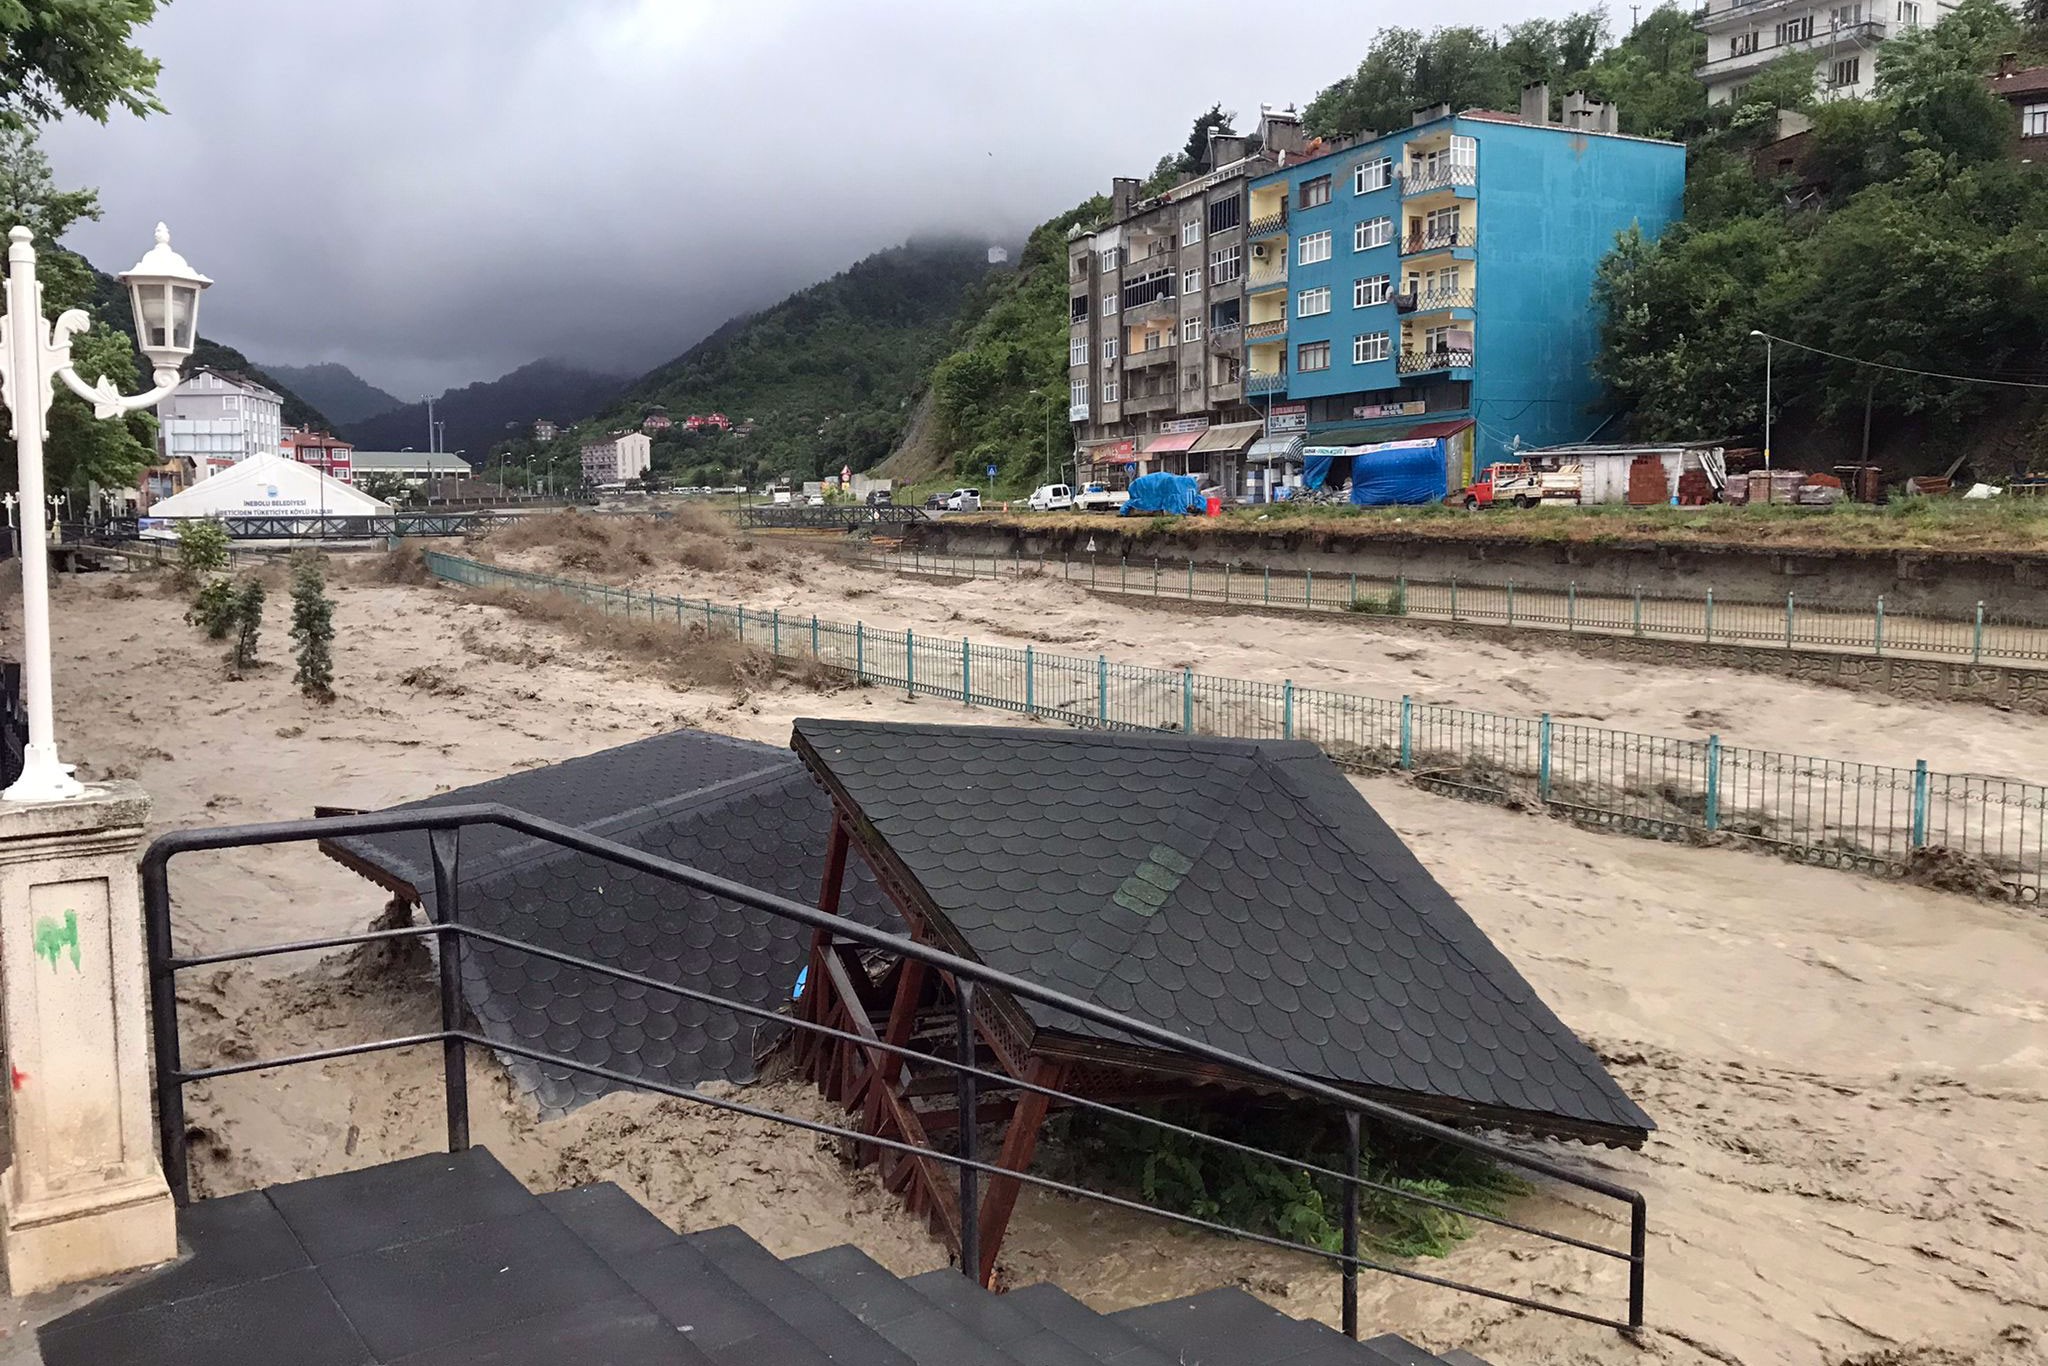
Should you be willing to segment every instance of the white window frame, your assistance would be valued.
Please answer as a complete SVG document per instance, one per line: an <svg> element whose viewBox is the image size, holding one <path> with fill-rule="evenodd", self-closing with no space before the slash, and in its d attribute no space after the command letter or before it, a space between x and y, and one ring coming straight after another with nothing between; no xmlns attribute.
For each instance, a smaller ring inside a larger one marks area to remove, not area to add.
<svg viewBox="0 0 2048 1366"><path fill-rule="evenodd" d="M1081 407L1089 404L1089 384L1085 381L1072 381L1070 385L1070 407Z"/></svg>
<svg viewBox="0 0 2048 1366"><path fill-rule="evenodd" d="M1102 386L1102 402L1106 404L1120 402L1120 384L1118 380L1112 379L1106 379Z"/></svg>
<svg viewBox="0 0 2048 1366"><path fill-rule="evenodd" d="M1921 6L1918 0L1899 0L1896 10L1897 21L1908 30L1917 30L1920 25Z"/></svg>
<svg viewBox="0 0 2048 1366"><path fill-rule="evenodd" d="M1307 234L1297 239L1297 264L1308 265L1330 260L1332 252L1332 234L1328 229L1320 232Z"/></svg>
<svg viewBox="0 0 2048 1366"><path fill-rule="evenodd" d="M1297 318L1303 318L1326 315L1331 310L1331 290L1327 287L1314 287L1299 291L1297 295Z"/></svg>
<svg viewBox="0 0 2048 1366"><path fill-rule="evenodd" d="M2021 135L2027 137L2048 136L2048 102L2024 105L2021 110Z"/></svg>
<svg viewBox="0 0 2048 1366"><path fill-rule="evenodd" d="M1298 373L1316 373L1331 369L1331 347L1328 341L1301 342L1296 348L1296 369ZM1317 365L1308 365L1305 360L1306 353L1320 347L1322 364Z"/></svg>
<svg viewBox="0 0 2048 1366"><path fill-rule="evenodd" d="M1183 222L1181 226L1180 243L1183 247L1199 244L1203 239L1203 225L1201 219L1194 219Z"/></svg>
<svg viewBox="0 0 2048 1366"><path fill-rule="evenodd" d="M1451 332L1458 329L1455 324L1444 324L1429 327L1424 330L1424 353L1441 353L1449 350L1448 337Z"/></svg>
<svg viewBox="0 0 2048 1366"><path fill-rule="evenodd" d="M1120 247L1113 247L1097 251L1098 268L1100 273L1112 273L1117 270L1120 264Z"/></svg>
<svg viewBox="0 0 2048 1366"><path fill-rule="evenodd" d="M1354 309L1380 305L1390 302L1393 292L1393 283L1390 275L1383 274L1375 276L1362 277L1354 281Z"/></svg>
<svg viewBox="0 0 2048 1366"><path fill-rule="evenodd" d="M1241 244L1234 244L1210 252L1208 280L1212 286L1226 284L1241 278L1243 271L1243 249Z"/></svg>
<svg viewBox="0 0 2048 1366"><path fill-rule="evenodd" d="M1831 63L1829 77L1830 88L1839 89L1852 87L1860 83L1860 56L1837 59ZM1845 72L1847 78L1843 79Z"/></svg>
<svg viewBox="0 0 2048 1366"><path fill-rule="evenodd" d="M1354 251L1362 251L1389 245L1394 240L1394 227L1392 218L1384 215L1373 219L1362 220L1354 226Z"/></svg>
<svg viewBox="0 0 2048 1366"><path fill-rule="evenodd" d="M1100 316L1108 316L1118 314L1120 305L1120 292L1114 290L1100 297Z"/></svg>
<svg viewBox="0 0 2048 1366"><path fill-rule="evenodd" d="M1201 293L1202 285L1202 271L1200 266L1183 269L1181 276L1181 292L1183 296Z"/></svg>
<svg viewBox="0 0 2048 1366"><path fill-rule="evenodd" d="M1388 188L1392 184L1394 163L1392 156L1383 156L1373 160L1360 163L1353 171L1353 194L1358 195Z"/></svg>
<svg viewBox="0 0 2048 1366"><path fill-rule="evenodd" d="M1203 332L1203 319L1198 315L1190 315L1183 318L1181 322L1181 342L1186 343L1195 343L1202 340Z"/></svg>
<svg viewBox="0 0 2048 1366"><path fill-rule="evenodd" d="M1360 365L1387 361L1391 356L1391 333L1383 332L1354 335L1352 364Z"/></svg>
<svg viewBox="0 0 2048 1366"><path fill-rule="evenodd" d="M1303 181L1300 186L1297 197L1300 209L1310 209L1323 206L1333 201L1334 187L1331 175L1322 175ZM1321 197L1311 201L1312 193L1320 193Z"/></svg>
<svg viewBox="0 0 2048 1366"><path fill-rule="evenodd" d="M1087 337L1075 337L1070 340L1070 366L1087 365L1089 358L1089 346Z"/></svg>
<svg viewBox="0 0 2048 1366"><path fill-rule="evenodd" d="M1101 355L1103 362L1108 363L1118 359L1120 344L1119 337L1111 336L1103 339L1101 345Z"/></svg>

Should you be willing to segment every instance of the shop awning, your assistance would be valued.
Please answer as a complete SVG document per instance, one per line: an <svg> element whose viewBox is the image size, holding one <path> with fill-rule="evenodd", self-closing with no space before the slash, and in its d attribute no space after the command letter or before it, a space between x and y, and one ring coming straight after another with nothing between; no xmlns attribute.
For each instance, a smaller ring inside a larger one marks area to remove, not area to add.
<svg viewBox="0 0 2048 1366"><path fill-rule="evenodd" d="M1190 453L1234 453L1243 451L1259 438L1264 429L1264 423L1251 422L1213 426L1203 432L1190 449Z"/></svg>
<svg viewBox="0 0 2048 1366"><path fill-rule="evenodd" d="M1349 446L1418 439L1438 439L1454 435L1474 425L1471 418L1460 418L1418 422L1411 418L1396 419L1351 424L1310 434L1307 443L1319 446Z"/></svg>
<svg viewBox="0 0 2048 1366"><path fill-rule="evenodd" d="M1187 452L1207 429L1193 431L1162 433L1145 438L1141 448L1143 454L1149 456L1161 454Z"/></svg>
<svg viewBox="0 0 2048 1366"><path fill-rule="evenodd" d="M1303 440L1299 434L1261 438L1252 444L1247 454L1246 460L1256 462L1271 462L1300 463Z"/></svg>

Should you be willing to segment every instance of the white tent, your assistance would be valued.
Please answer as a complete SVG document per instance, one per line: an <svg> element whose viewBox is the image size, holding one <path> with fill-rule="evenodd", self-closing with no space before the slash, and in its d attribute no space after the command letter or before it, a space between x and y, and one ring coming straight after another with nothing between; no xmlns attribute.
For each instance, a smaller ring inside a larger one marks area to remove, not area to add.
<svg viewBox="0 0 2048 1366"><path fill-rule="evenodd" d="M300 462L278 455L265 453L249 457L150 507L149 518L273 517L357 517L392 514L391 506Z"/></svg>

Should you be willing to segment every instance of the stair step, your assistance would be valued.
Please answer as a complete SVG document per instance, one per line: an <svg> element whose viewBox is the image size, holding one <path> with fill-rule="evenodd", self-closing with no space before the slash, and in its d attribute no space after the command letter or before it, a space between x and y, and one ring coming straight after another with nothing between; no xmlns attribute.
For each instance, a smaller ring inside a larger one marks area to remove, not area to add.
<svg viewBox="0 0 2048 1366"><path fill-rule="evenodd" d="M606 1366L711 1366L713 1359L689 1343L687 1336L636 1298L625 1295L619 1299L595 1301L548 1318L512 1323L483 1335L402 1359L401 1366L566 1366L570 1363L602 1363Z"/></svg>
<svg viewBox="0 0 2048 1366"><path fill-rule="evenodd" d="M1387 1366L1443 1366L1450 1361L1450 1356L1433 1354L1395 1333L1386 1333L1364 1340L1361 1345L1377 1354ZM1457 1366L1487 1366L1467 1352Z"/></svg>
<svg viewBox="0 0 2048 1366"><path fill-rule="evenodd" d="M651 1211L614 1183L602 1182L553 1192L539 1197L540 1203L554 1214L616 1270L622 1262L629 1262L678 1241L679 1237Z"/></svg>
<svg viewBox="0 0 2048 1366"><path fill-rule="evenodd" d="M914 1276L905 1283L921 1297L945 1311L977 1337L997 1348L1022 1366L1099 1366L1099 1360L1019 1308L1008 1303L1008 1297L995 1295L951 1268Z"/></svg>
<svg viewBox="0 0 2048 1366"><path fill-rule="evenodd" d="M857 1248L844 1244L787 1260L785 1264L812 1281L869 1327L879 1330L896 1321L930 1309L930 1302Z"/></svg>
<svg viewBox="0 0 2048 1366"><path fill-rule="evenodd" d="M1224 1287L1183 1298L1121 1311L1109 1316L1186 1366L1322 1366L1332 1346L1356 1353L1357 1346L1321 1325L1294 1319L1237 1287ZM1350 1360L1361 1363L1368 1358L1353 1355Z"/></svg>
<svg viewBox="0 0 2048 1366"><path fill-rule="evenodd" d="M1039 1283L1016 1289L1004 1297L1006 1303L1031 1315L1036 1321L1106 1366L1176 1366L1175 1359L1159 1351L1125 1325L1095 1311L1052 1283Z"/></svg>
<svg viewBox="0 0 2048 1366"><path fill-rule="evenodd" d="M618 1275L705 1355L725 1366L829 1366L830 1358L800 1335L687 1241L679 1238L665 1246L613 1264Z"/></svg>
<svg viewBox="0 0 2048 1366"><path fill-rule="evenodd" d="M683 1241L698 1251L782 1321L840 1366L916 1366L908 1357L818 1285L784 1263L737 1226L729 1225L687 1235Z"/></svg>

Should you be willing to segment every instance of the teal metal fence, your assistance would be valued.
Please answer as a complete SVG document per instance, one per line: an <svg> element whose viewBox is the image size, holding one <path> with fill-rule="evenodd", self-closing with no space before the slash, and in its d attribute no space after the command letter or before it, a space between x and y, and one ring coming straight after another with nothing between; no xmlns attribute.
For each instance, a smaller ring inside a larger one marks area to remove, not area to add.
<svg viewBox="0 0 2048 1366"><path fill-rule="evenodd" d="M1100 591L1255 608L1385 615L1526 629L1789 650L1797 649L2026 668L2048 668L2048 620L1990 611L1980 602L1962 616L1901 609L1881 596L1860 603L1792 592L1770 600L1716 593L1710 586L1690 595L1585 589L1573 581L1519 582L1511 578L1420 579L1145 556L1038 557L868 548L857 552L859 562L880 570L951 579L1045 576Z"/></svg>
<svg viewBox="0 0 2048 1366"><path fill-rule="evenodd" d="M425 560L436 577L468 586L561 594L623 618L670 624L684 635L739 640L789 660L811 660L871 685L1082 726L1315 742L1347 770L1402 773L1438 792L1553 811L1583 824L1657 838L1713 840L1762 846L1808 863L1902 877L1917 864L1939 863L1958 884L2000 885L2017 900L2039 901L2048 836L2048 787L2020 780L1842 761L1723 744L1720 740L1652 735L1321 689L1293 683L1236 679L924 633L647 593L529 573L430 551Z"/></svg>

